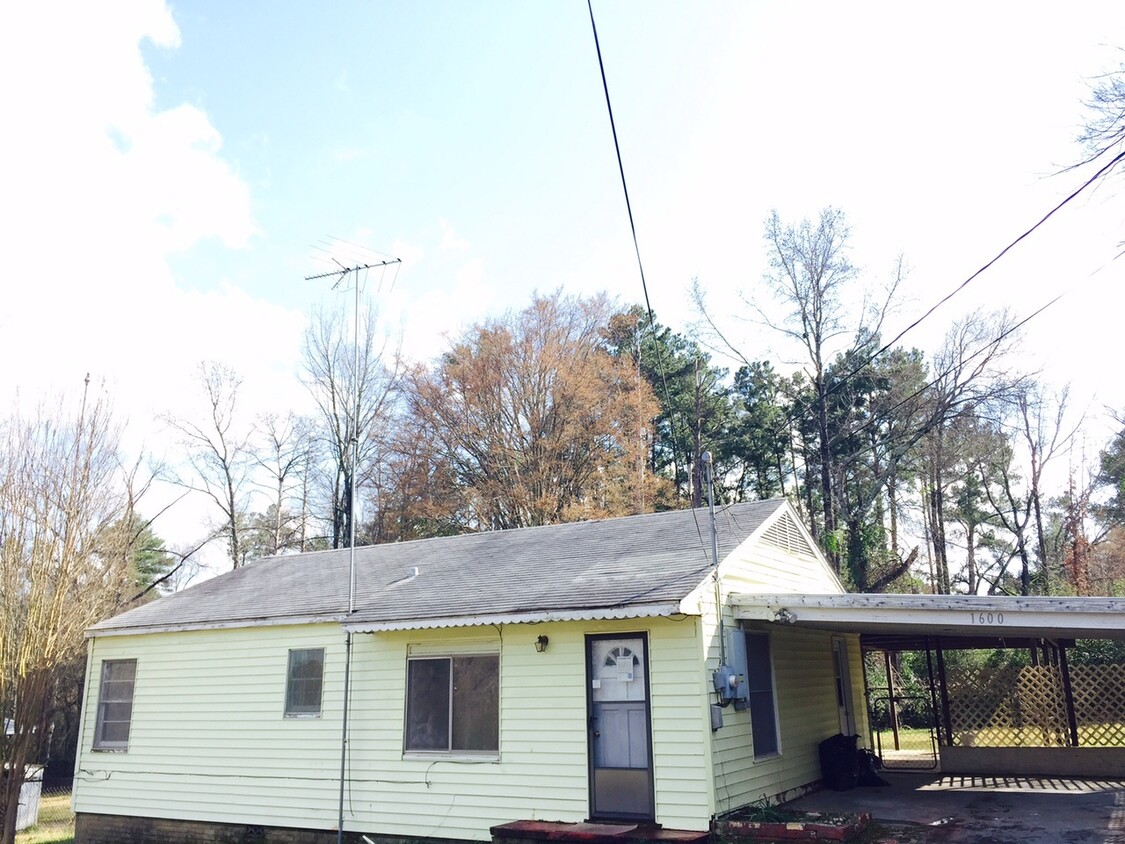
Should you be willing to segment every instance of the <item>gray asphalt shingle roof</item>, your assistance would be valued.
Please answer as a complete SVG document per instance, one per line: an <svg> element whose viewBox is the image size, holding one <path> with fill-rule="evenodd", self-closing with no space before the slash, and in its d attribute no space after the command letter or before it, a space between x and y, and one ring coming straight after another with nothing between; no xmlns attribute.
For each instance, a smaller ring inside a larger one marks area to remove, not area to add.
<svg viewBox="0 0 1125 844"><path fill-rule="evenodd" d="M677 511L356 548L356 610L347 620L352 623L379 623L661 604L681 600L703 581L710 564L709 518L706 509ZM348 553L347 549L269 557L94 625L92 632L322 618L347 617ZM720 560L725 557L785 504L781 499L722 507L716 519Z"/></svg>

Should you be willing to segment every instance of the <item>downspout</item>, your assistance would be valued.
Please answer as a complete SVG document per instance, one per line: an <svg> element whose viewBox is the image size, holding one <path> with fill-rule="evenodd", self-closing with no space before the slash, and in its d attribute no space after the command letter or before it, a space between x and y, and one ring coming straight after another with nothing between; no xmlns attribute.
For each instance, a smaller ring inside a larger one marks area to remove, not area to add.
<svg viewBox="0 0 1125 844"><path fill-rule="evenodd" d="M352 644L353 633L347 629L345 636L345 668L344 679L340 769L338 812L338 831L337 840L338 844L343 844L344 813L348 735L349 693Z"/></svg>

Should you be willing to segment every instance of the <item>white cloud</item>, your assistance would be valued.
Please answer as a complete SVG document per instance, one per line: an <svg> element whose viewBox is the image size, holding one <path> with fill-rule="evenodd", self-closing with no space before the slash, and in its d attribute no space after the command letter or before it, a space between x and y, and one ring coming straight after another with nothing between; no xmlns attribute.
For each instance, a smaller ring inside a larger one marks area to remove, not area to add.
<svg viewBox="0 0 1125 844"><path fill-rule="evenodd" d="M468 249L470 245L466 239L462 238L457 235L448 221L442 219L438 221L442 232L442 237L440 248L443 251L463 251Z"/></svg>
<svg viewBox="0 0 1125 844"><path fill-rule="evenodd" d="M424 259L425 255L425 250L416 244L398 239L392 243L391 249L394 256L400 258L403 263L404 267L414 267Z"/></svg>
<svg viewBox="0 0 1125 844"><path fill-rule="evenodd" d="M6 224L0 232L0 260L8 276L0 300L0 395L34 402L39 395L80 389L86 372L105 385L121 415L131 420L127 433L130 447L161 451L167 446L153 421L160 412L175 408L197 360L222 358L260 388L255 403L293 393L302 316L207 279L208 291L193 290L171 273L167 257L211 237L233 248L247 245L255 233L250 190L222 155L222 136L204 112L188 104L157 110L152 80L140 50L143 39L168 49L179 45L179 32L168 8L156 0L100 4L37 2L5 5L0 15L0 72L6 80L0 99L8 128L0 138L0 211ZM198 535L198 509L169 537L173 542Z"/></svg>

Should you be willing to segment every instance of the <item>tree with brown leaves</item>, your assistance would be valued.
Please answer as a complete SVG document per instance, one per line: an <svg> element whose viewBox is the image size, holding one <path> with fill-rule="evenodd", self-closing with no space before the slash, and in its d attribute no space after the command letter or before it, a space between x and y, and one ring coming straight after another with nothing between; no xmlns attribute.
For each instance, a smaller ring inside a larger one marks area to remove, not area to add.
<svg viewBox="0 0 1125 844"><path fill-rule="evenodd" d="M642 512L662 481L645 470L649 425L660 410L649 386L627 359L616 358L606 349L604 334L614 311L605 296L584 299L555 294L534 297L528 308L469 328L433 368L416 368L408 379L411 422L435 444L435 458L458 483L445 518L467 529L504 529Z"/></svg>

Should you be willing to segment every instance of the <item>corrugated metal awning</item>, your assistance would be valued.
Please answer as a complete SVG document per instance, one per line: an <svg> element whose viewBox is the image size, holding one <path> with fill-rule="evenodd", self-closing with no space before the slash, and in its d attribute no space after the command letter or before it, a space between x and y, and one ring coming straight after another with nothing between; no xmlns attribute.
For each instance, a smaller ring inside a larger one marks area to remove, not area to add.
<svg viewBox="0 0 1125 844"><path fill-rule="evenodd" d="M528 624L550 622L608 620L636 618L667 617L686 614L678 602L644 605L632 605L620 607L597 607L577 609L532 611L528 612L436 618L403 619L345 624L346 628L352 632L367 633L408 630L438 629L508 624Z"/></svg>

